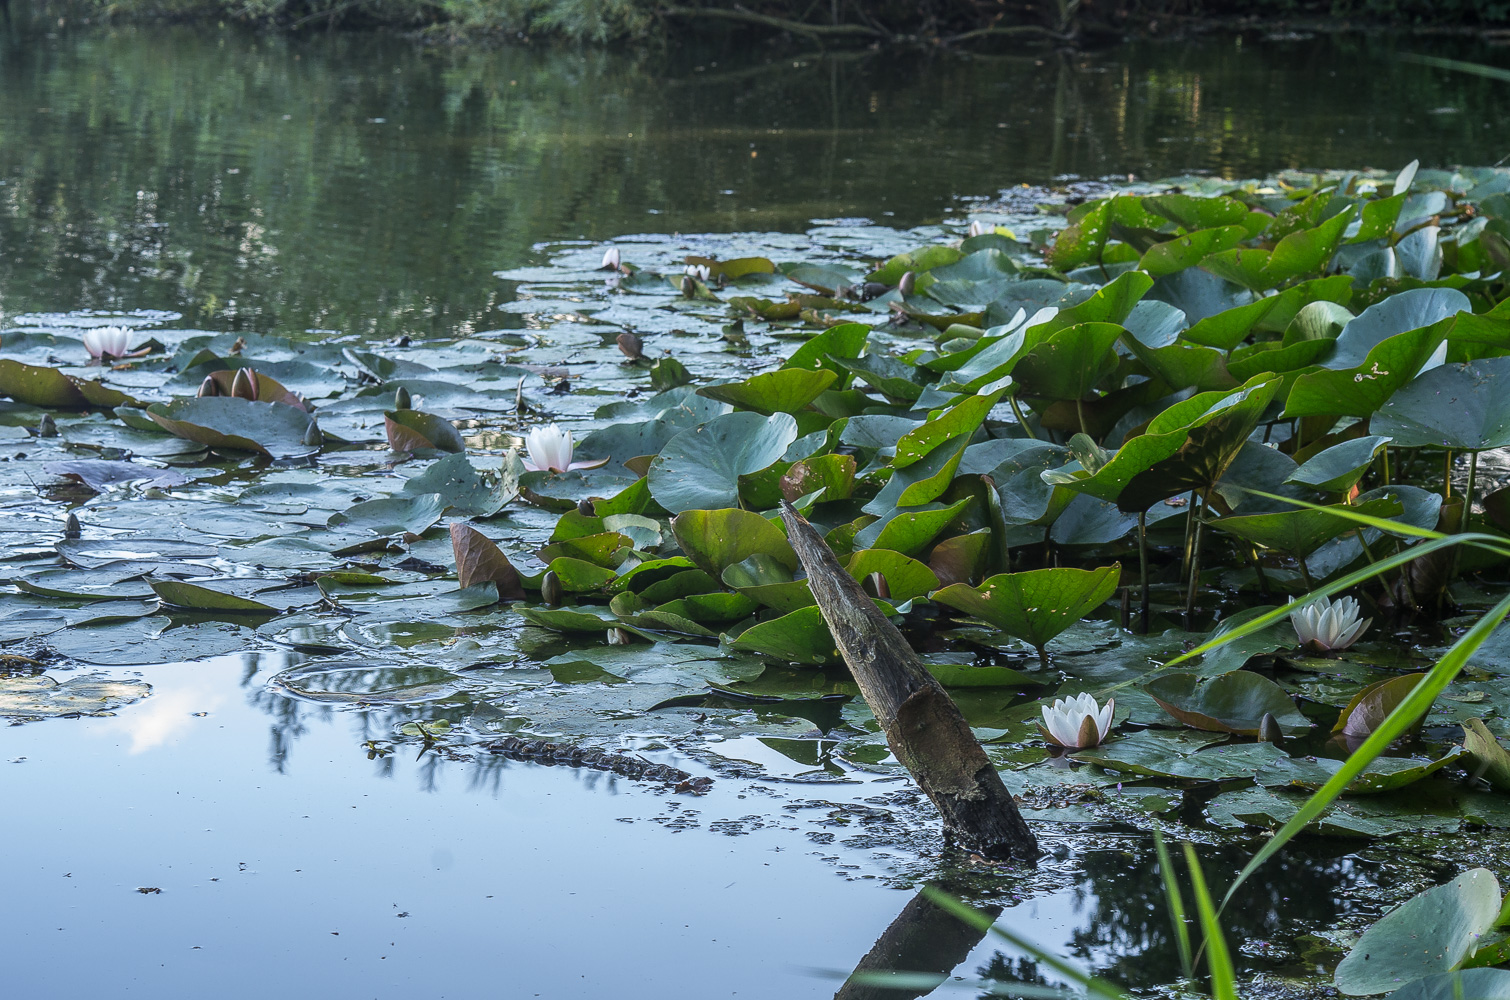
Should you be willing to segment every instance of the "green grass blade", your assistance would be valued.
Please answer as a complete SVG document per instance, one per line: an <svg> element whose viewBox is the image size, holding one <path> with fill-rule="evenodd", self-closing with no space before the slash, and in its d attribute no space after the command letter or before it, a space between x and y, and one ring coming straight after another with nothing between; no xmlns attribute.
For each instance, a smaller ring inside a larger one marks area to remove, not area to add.
<svg viewBox="0 0 1510 1000"><path fill-rule="evenodd" d="M1171 859L1161 832L1156 829L1153 833L1155 846L1167 904L1184 976L1188 980L1194 980L1194 968L1189 933L1182 895L1175 877Z"/></svg>
<svg viewBox="0 0 1510 1000"><path fill-rule="evenodd" d="M1184 849L1192 881L1193 892L1204 939L1204 948L1207 953L1211 977L1212 993L1214 1000L1238 1000L1235 969L1221 929L1217 914L1193 845L1186 843Z"/></svg>
<svg viewBox="0 0 1510 1000"><path fill-rule="evenodd" d="M929 900L976 930L989 931L1019 949L1026 952L1062 976L1091 993L1112 1000L1128 1000L1125 994L1112 984L1091 975L996 923L989 917L934 886L926 886L923 891Z"/></svg>
<svg viewBox="0 0 1510 1000"><path fill-rule="evenodd" d="M1280 850L1306 826L1328 808L1349 784L1396 739L1403 734L1429 709L1443 689L1456 677L1468 660L1510 612L1510 596L1506 596L1458 640L1343 765L1255 855L1242 870L1223 898L1223 909L1228 904L1237 888L1259 867Z"/></svg>
<svg viewBox="0 0 1510 1000"><path fill-rule="evenodd" d="M1411 54L1403 54L1398 57L1403 61L1438 68L1462 72L1491 79L1510 82L1510 71L1499 67L1453 59L1431 56Z"/></svg>

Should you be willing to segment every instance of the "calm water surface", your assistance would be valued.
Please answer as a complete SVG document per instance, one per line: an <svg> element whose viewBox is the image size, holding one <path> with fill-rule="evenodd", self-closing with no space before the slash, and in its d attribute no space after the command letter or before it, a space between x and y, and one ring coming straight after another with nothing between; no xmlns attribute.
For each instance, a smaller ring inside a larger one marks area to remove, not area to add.
<svg viewBox="0 0 1510 1000"><path fill-rule="evenodd" d="M1198 169L1238 178L1285 167L1489 163L1510 152L1495 129L1503 85L1400 63L1395 54L1427 46L1407 39L1216 40L1083 54L829 55L751 45L656 54L424 50L395 39L345 35L290 39L190 28L60 28L20 12L0 32L0 323L23 312L88 308L175 310L203 329L452 337L520 322L502 309L512 290L492 272L540 260L539 243L640 233L804 231L816 219L863 218L903 227L958 213L966 199L1067 174L1160 176ZM367 758L362 741L393 726L381 713L296 703L265 687L282 658L251 655L145 668L153 695L112 718L48 721L0 731L10 864L0 927L8 986L46 996L427 996L822 997L836 988L811 970L849 970L909 901L915 877L938 866L917 843L878 848L826 823L827 811L791 802L882 794L895 785L805 787L782 780L797 765L756 746L748 756L773 770L765 779L721 777L708 799L679 798L599 774L431 754ZM1169 983L1177 968L1145 842L1110 832L1070 847L1047 834L1057 856L1014 883L1016 926L1131 985ZM1307 956L1265 943L1332 926L1380 876L1361 859L1293 854L1232 913L1245 968L1307 972ZM1032 964L987 942L971 947L957 974L1051 981ZM1495 58L1456 46L1458 58Z"/></svg>

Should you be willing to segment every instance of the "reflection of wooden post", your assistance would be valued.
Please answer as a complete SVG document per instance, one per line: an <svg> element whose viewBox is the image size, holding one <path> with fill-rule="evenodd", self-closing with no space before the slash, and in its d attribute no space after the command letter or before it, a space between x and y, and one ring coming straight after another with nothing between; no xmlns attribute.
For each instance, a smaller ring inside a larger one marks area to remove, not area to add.
<svg viewBox="0 0 1510 1000"><path fill-rule="evenodd" d="M940 908L919 892L886 929L856 966L852 975L864 973L912 972L933 973L946 977L985 938L986 931L976 929ZM902 987L898 985L847 981L835 995L835 1000L914 1000L930 992L932 987ZM994 919L1002 912L999 905L983 910Z"/></svg>
<svg viewBox="0 0 1510 1000"><path fill-rule="evenodd" d="M807 521L787 502L781 506L789 540L805 569L816 602L865 698L884 731L891 749L940 811L945 833L965 848L991 858L1035 859L1039 852L1036 840L1021 816L1012 797L951 698L923 666L898 630L886 619Z"/></svg>

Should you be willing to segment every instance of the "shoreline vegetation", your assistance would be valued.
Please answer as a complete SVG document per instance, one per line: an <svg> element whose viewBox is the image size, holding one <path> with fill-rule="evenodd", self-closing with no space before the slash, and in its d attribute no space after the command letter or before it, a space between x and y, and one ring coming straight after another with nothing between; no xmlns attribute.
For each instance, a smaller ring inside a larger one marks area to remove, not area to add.
<svg viewBox="0 0 1510 1000"><path fill-rule="evenodd" d="M439 42L546 40L597 44L663 41L714 31L734 31L757 37L790 36L837 46L982 45L1029 41L1069 44L1104 44L1132 37L1176 37L1213 30L1260 30L1277 33L1397 29L1439 33L1510 34L1510 3L1505 0L877 0L513 0L39 0L38 8L51 15L86 20L153 20L238 22L281 31L385 28L414 33ZM27 0L0 0L0 11L19 3Z"/></svg>

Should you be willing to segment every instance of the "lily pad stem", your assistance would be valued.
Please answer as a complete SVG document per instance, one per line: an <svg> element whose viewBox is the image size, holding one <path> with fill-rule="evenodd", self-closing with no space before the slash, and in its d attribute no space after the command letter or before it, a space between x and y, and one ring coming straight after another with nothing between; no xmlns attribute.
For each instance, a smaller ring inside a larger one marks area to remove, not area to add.
<svg viewBox="0 0 1510 1000"><path fill-rule="evenodd" d="M1204 521L1196 516L1185 609L1185 628L1190 629L1200 577L1200 566L1201 548L1204 536ZM1200 500L1203 507L1209 504L1208 496L1202 496ZM1192 513L1194 513L1196 493L1192 492Z"/></svg>
<svg viewBox="0 0 1510 1000"><path fill-rule="evenodd" d="M1146 529L1146 511L1140 511L1139 516L1139 545L1140 567L1141 602L1140 634L1146 635L1149 629L1150 599Z"/></svg>
<svg viewBox="0 0 1510 1000"><path fill-rule="evenodd" d="M1476 474L1479 452L1475 449L1471 454L1469 471L1463 503L1463 514L1459 523L1459 531L1468 531L1472 513L1472 506L1475 487Z"/></svg>
<svg viewBox="0 0 1510 1000"><path fill-rule="evenodd" d="M1030 439L1037 440L1037 436L1028 424L1026 419L1015 396L1009 396L1008 401L1019 424Z"/></svg>
<svg viewBox="0 0 1510 1000"><path fill-rule="evenodd" d="M1443 496L1444 502L1450 500L1452 496L1451 487L1452 449L1447 449L1444 454L1443 485Z"/></svg>

